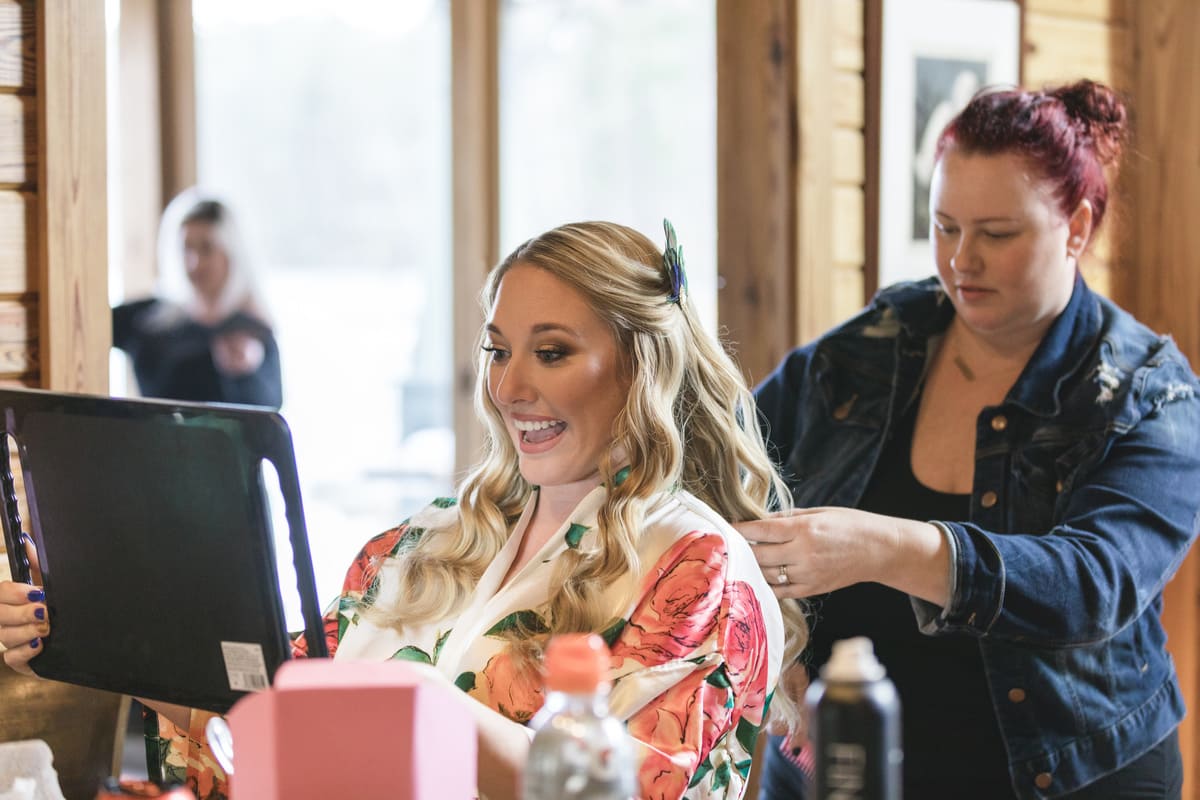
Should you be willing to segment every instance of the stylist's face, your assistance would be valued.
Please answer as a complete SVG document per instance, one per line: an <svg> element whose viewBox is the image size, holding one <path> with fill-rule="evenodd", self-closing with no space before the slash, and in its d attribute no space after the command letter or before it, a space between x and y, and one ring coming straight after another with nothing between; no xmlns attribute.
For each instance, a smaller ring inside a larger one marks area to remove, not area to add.
<svg viewBox="0 0 1200 800"><path fill-rule="evenodd" d="M601 456L613 446L613 421L626 402L629 386L614 334L578 291L539 267L518 263L503 276L487 327L489 344L488 391L519 454L521 475L528 481L545 489L583 483L587 489L599 482L598 467Z"/></svg>
<svg viewBox="0 0 1200 800"><path fill-rule="evenodd" d="M962 322L975 333L990 337L1040 337L1067 304L1073 289L1076 260L1090 234L1090 206L1069 220L1059 209L1050 184L1036 175L1024 159L1014 154L982 155L960 153L951 147L935 167L930 191L931 235L939 277Z"/></svg>
<svg viewBox="0 0 1200 800"><path fill-rule="evenodd" d="M184 260L187 275L198 295L207 303L215 303L219 297L227 279L229 271L229 262L227 253L218 236L215 226L208 222L194 221L183 224L183 238Z"/></svg>

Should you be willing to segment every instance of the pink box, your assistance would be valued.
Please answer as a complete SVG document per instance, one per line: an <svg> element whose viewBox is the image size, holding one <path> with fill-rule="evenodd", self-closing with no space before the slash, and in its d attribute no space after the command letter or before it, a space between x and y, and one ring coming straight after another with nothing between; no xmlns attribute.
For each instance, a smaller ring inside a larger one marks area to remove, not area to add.
<svg viewBox="0 0 1200 800"><path fill-rule="evenodd" d="M424 682L416 671L402 662L359 662L301 658L281 665L271 689L244 697L236 703L227 716L233 739L234 774L230 776L230 800L293 800L297 798L396 798L400 800L454 800L476 797L476 731L472 717L459 698L449 696L455 689Z"/></svg>

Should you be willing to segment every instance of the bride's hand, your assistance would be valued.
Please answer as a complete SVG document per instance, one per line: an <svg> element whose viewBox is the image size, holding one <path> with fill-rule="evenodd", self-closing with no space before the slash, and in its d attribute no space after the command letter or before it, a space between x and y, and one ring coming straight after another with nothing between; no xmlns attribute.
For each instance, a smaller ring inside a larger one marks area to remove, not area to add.
<svg viewBox="0 0 1200 800"><path fill-rule="evenodd" d="M0 643L4 648L3 659L8 666L18 672L28 675L34 674L28 662L41 651L43 638L50 633L49 617L43 590L39 587L11 581L2 581L0 585Z"/></svg>

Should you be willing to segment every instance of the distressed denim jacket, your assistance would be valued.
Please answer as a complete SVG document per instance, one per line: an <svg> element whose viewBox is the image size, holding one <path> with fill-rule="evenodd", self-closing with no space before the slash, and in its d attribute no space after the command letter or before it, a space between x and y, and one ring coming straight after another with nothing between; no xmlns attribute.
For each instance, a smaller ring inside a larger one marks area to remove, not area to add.
<svg viewBox="0 0 1200 800"><path fill-rule="evenodd" d="M1072 791L1124 766L1166 737L1184 715L1183 701L1160 621L1163 587L1179 566L1196 534L1200 505L1200 384L1172 340L1157 336L1116 306L1088 289L1080 277L1067 308L1058 317L1001 405L984 409L977 420L974 481L969 519L940 522L953 550L952 597L946 609L913 599L917 622L927 635L976 637L1006 747L1014 790L1019 798L1050 798ZM865 312L812 344L793 351L756 392L768 437L800 506L857 506L870 479L891 425L918 398L930 356L955 313L935 279L884 289Z"/></svg>

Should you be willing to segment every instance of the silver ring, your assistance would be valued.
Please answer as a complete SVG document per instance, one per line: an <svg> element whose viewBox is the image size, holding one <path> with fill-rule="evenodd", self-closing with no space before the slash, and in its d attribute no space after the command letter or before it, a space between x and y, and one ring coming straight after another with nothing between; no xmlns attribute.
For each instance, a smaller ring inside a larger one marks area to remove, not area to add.
<svg viewBox="0 0 1200 800"><path fill-rule="evenodd" d="M775 581L778 585L787 585L790 581L787 572L787 564L782 564L777 567L778 572Z"/></svg>

